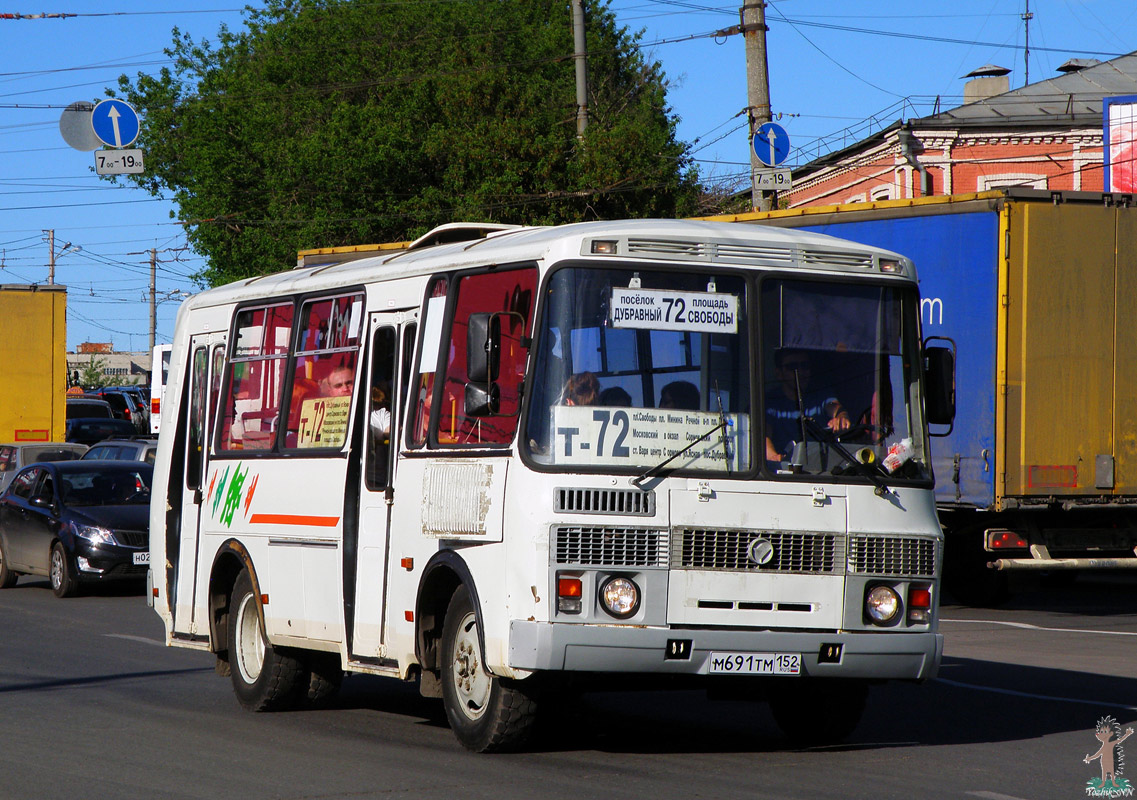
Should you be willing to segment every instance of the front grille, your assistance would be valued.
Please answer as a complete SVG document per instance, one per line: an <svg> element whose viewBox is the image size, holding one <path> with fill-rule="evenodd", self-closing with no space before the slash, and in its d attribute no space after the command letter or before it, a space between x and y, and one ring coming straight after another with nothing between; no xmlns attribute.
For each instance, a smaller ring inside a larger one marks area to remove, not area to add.
<svg viewBox="0 0 1137 800"><path fill-rule="evenodd" d="M667 567L667 531L659 529L573 526L554 527L555 557L557 564L577 564L593 566L630 567Z"/></svg>
<svg viewBox="0 0 1137 800"><path fill-rule="evenodd" d="M120 545L132 547L146 547L148 544L148 533L145 531L132 531L114 530L114 536Z"/></svg>
<svg viewBox="0 0 1137 800"><path fill-rule="evenodd" d="M849 542L849 571L856 574L883 575L911 575L931 578L935 575L936 557L936 542L930 539L890 536L851 536Z"/></svg>
<svg viewBox="0 0 1137 800"><path fill-rule="evenodd" d="M841 563L841 538L831 533L792 533L771 531L685 529L673 541L672 563L678 568L714 570L814 573L835 573ZM769 562L760 566L750 561L748 555L751 543L757 539L764 539L770 543L773 553Z"/></svg>
<svg viewBox="0 0 1137 800"><path fill-rule="evenodd" d="M558 513L591 513L639 516L653 516L655 512L655 493L635 490L574 488L556 488L554 492L554 511Z"/></svg>

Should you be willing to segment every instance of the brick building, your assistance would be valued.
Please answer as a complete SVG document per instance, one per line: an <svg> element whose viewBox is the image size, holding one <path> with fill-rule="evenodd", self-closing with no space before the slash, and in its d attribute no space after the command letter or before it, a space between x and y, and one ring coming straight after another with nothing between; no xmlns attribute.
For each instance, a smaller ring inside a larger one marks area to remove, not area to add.
<svg viewBox="0 0 1137 800"><path fill-rule="evenodd" d="M781 203L799 207L912 198L932 194L962 194L1009 186L1057 190L1101 191L1103 187L1103 97L1137 95L1137 52L1104 62L1072 60L1061 66L1059 76L1009 91L1008 69L989 65L969 74L962 106L891 126L854 144L793 170L793 189L779 193Z"/></svg>
<svg viewBox="0 0 1137 800"><path fill-rule="evenodd" d="M110 343L98 343L86 342L78 345L75 352L66 353L68 376L68 384L72 382L76 373L81 373L93 360L100 368L100 372L107 377L110 384L148 384L152 357L150 352L116 352Z"/></svg>

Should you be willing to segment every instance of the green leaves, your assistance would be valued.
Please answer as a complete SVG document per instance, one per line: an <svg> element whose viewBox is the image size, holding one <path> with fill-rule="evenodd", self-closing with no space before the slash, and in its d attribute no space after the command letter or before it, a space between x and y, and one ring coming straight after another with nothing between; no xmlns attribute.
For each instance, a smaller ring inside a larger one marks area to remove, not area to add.
<svg viewBox="0 0 1137 800"><path fill-rule="evenodd" d="M213 285L291 266L299 249L410 239L439 224L461 219L547 225L593 218L684 215L694 211L696 178L665 102L665 81L657 65L647 63L602 0L587 2L591 120L584 141L577 141L571 12L566 0L478 0L381 4L344 0L268 0L264 9L250 10L244 31L220 30L215 43L193 41L175 28L169 52L175 65L154 76L121 77L119 93L144 113L139 146L147 151L147 174L127 177L153 193L174 199L192 245L210 261L200 280Z"/></svg>

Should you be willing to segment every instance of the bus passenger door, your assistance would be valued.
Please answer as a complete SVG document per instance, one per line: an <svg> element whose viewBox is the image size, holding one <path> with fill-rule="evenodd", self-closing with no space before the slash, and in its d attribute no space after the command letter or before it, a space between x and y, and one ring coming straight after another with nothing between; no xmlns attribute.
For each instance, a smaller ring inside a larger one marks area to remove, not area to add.
<svg viewBox="0 0 1137 800"><path fill-rule="evenodd" d="M349 621L348 651L353 659L378 660L384 657L387 638L384 626L393 478L399 430L403 421L416 328L416 311L371 314L369 330L370 336L368 382L360 395L365 408L363 460L353 582L351 578L352 563L345 563L345 590L354 585L353 619Z"/></svg>
<svg viewBox="0 0 1137 800"><path fill-rule="evenodd" d="M184 434L185 452L173 456L184 460L179 539L177 551L174 603L174 632L192 635L197 634L199 625L204 629L209 621L196 619L196 588L200 571L200 511L205 490L204 482L207 471L211 429L216 408L225 355L226 333L210 333L192 336L184 386L188 382L188 402Z"/></svg>

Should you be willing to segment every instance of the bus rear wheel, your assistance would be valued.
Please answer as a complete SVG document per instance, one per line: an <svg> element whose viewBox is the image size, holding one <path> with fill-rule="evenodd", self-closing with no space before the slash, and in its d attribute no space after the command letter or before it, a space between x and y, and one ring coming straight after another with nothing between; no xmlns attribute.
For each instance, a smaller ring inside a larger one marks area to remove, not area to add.
<svg viewBox="0 0 1137 800"><path fill-rule="evenodd" d="M450 726L463 746L475 752L495 752L516 749L531 735L536 716L537 705L533 697L512 682L493 675L485 668L479 623L467 589L461 585L451 599L446 614L443 632L441 675L443 703Z"/></svg>
<svg viewBox="0 0 1137 800"><path fill-rule="evenodd" d="M262 630L251 578L247 570L242 570L235 583L230 602L228 618L228 636L230 672L235 693L243 708L253 711L270 711L288 708L295 704L301 675L306 674L302 662L290 654L274 647L266 639Z"/></svg>

